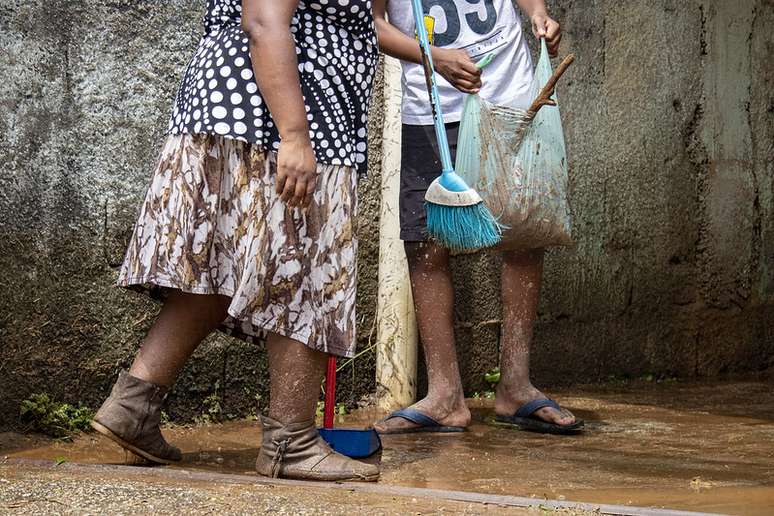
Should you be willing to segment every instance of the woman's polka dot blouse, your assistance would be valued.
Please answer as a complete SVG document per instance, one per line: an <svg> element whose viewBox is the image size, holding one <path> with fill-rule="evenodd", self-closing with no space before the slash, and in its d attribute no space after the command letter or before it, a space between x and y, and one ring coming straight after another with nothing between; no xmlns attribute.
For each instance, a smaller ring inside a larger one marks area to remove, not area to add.
<svg viewBox="0 0 774 516"><path fill-rule="evenodd" d="M377 62L378 51L370 0L317 0L313 2L300 1L290 27L295 40L302 91L304 96L312 144L319 163L352 166L365 173L367 158L366 126L371 87ZM209 133L257 144L268 150L278 150L280 137L255 82L246 35L241 29L241 0L208 0L204 19L205 33L186 71L176 99L169 125L169 133Z"/></svg>

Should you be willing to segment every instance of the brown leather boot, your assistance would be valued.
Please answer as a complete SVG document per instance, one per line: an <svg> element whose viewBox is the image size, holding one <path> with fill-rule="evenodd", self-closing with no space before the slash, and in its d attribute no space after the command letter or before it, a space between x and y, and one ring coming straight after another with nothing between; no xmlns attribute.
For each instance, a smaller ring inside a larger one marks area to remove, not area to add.
<svg viewBox="0 0 774 516"><path fill-rule="evenodd" d="M268 417L261 417L262 425L262 446L256 462L256 471L262 475L277 478L317 480L326 481L376 481L379 476L379 467L357 461L333 451L318 433L313 420L285 425Z"/></svg>
<svg viewBox="0 0 774 516"><path fill-rule="evenodd" d="M131 452L151 462L162 464L181 461L182 456L180 450L166 442L162 435L159 427L162 403L165 399L169 389L137 378L125 371L121 371L108 399L104 402L91 423L92 428Z"/></svg>

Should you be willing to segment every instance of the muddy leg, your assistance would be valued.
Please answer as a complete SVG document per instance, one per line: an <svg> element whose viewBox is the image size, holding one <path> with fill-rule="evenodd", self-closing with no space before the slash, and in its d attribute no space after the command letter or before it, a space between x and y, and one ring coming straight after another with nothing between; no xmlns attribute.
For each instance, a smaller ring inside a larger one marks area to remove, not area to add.
<svg viewBox="0 0 774 516"><path fill-rule="evenodd" d="M417 321L426 361L428 376L428 395L411 407L429 416L445 426L468 426L470 419L470 412L465 403L456 354L453 323L454 295L450 272L448 251L432 243L406 242L405 247L408 261ZM399 418L378 422L375 426L381 432L417 426L412 422Z"/></svg>
<svg viewBox="0 0 774 516"><path fill-rule="evenodd" d="M178 373L197 346L225 318L229 299L222 296L189 294L178 291L172 291L159 316L143 342L130 371L121 371L108 399L102 404L91 424L96 431L114 441L133 454L149 462L163 464L180 461L182 457L180 450L167 442L160 431L161 407Z"/></svg>
<svg viewBox="0 0 774 516"><path fill-rule="evenodd" d="M152 383L168 387L173 384L178 374L200 342L215 329L226 317L230 298L217 295L199 295L173 290L164 304L161 313L145 338L129 372L133 376Z"/></svg>
<svg viewBox="0 0 774 516"><path fill-rule="evenodd" d="M509 251L504 253L501 283L502 293L503 319L501 341L501 380L497 387L495 410L498 415L513 415L518 408L529 401L547 397L533 386L530 380L529 363L533 332L539 298L543 264L543 249L524 252ZM572 424L576 419L568 410L559 411L546 407L534 412L543 420L562 425Z"/></svg>
<svg viewBox="0 0 774 516"><path fill-rule="evenodd" d="M314 419L320 392L321 383L325 370L327 354L312 349L295 340L271 332L267 342L270 378L270 394L269 417L284 424L292 423Z"/></svg>
<svg viewBox="0 0 774 516"><path fill-rule="evenodd" d="M332 451L328 444L323 440L315 426L315 414L322 380L328 355L314 350L295 340L271 333L267 343L271 388L268 418L262 416L262 441L260 453L256 461L256 471L261 475L284 478L335 481L351 480L364 481L375 481L379 476L379 467L359 462Z"/></svg>

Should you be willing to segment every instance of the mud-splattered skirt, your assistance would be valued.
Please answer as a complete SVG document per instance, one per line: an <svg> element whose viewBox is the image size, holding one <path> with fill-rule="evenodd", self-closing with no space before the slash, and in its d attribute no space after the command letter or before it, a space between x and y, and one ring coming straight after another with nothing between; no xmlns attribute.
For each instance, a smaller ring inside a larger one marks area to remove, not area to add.
<svg viewBox="0 0 774 516"><path fill-rule="evenodd" d="M316 350L347 357L354 356L355 339L356 252L355 221L357 202L355 170L346 166L318 165L319 179L313 200L309 208L288 208L275 192L276 156L246 143L217 136L180 134L169 136L165 143L133 233L117 283L163 299L170 288L197 294L218 294L230 297L229 315L220 329L244 340L262 342L269 331L295 339Z"/></svg>

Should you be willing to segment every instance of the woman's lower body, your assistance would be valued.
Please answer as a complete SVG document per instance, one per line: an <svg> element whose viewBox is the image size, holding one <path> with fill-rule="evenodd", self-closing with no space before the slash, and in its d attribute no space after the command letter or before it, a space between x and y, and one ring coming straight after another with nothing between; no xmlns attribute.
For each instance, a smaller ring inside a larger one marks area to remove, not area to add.
<svg viewBox="0 0 774 516"><path fill-rule="evenodd" d="M326 480L376 480L379 469L334 453L318 435L313 422L327 355L353 356L355 339L356 242L354 225L357 207L355 171L347 167L319 165L318 189L309 208L288 208L275 192L275 157L249 144L216 136L183 134L168 136L155 170L118 279L118 285L138 289L165 301L160 315L148 333L129 371L121 372L111 394L95 417L94 428L134 453L156 463L180 461L181 453L163 439L159 427L161 404L179 372L200 342L215 329L267 346L271 393L268 417L262 417L263 443L255 468L263 475Z"/></svg>
<svg viewBox="0 0 774 516"><path fill-rule="evenodd" d="M466 405L457 361L454 331L454 292L449 265L449 252L427 239L424 195L429 185L439 172L440 164L433 126L404 125L401 172L400 215L401 236L406 249L419 332L423 347L428 376L428 395L406 411L400 411L375 425L379 433L400 433L416 431L451 431L464 429L470 422L470 412ZM526 406L537 426L545 425L558 433L575 431L581 425L570 412L557 406L532 384L530 378L529 359L539 296L543 264L543 249L503 252L503 266L501 274L502 304L503 308L500 345L500 361L501 379L497 386L495 406L496 417L508 420ZM445 125L452 154L456 151L459 122Z"/></svg>

